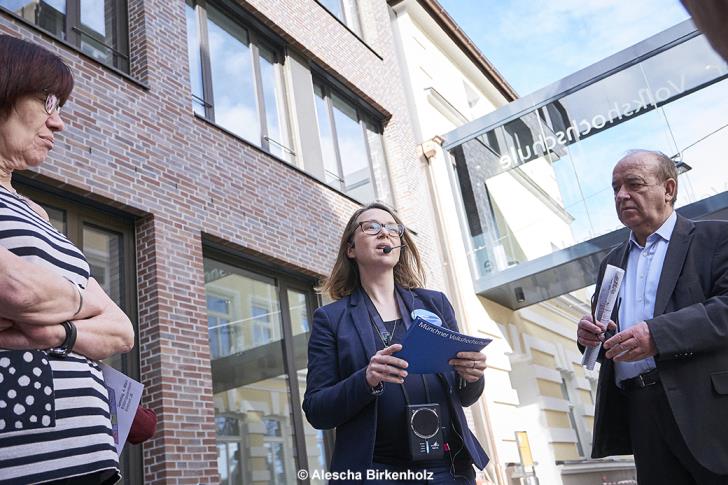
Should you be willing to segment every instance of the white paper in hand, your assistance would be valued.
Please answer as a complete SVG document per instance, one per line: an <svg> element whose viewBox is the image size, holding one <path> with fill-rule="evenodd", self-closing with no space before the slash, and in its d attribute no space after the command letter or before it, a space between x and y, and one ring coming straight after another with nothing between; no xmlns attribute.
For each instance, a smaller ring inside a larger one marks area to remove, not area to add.
<svg viewBox="0 0 728 485"><path fill-rule="evenodd" d="M144 385L140 383L113 368L105 364L100 364L104 378L105 384L109 392L110 408L112 423L112 429L117 450L117 453L121 454L132 425L142 394Z"/></svg>
<svg viewBox="0 0 728 485"><path fill-rule="evenodd" d="M606 330L615 304L618 297L624 274L624 270L618 267L611 265L607 265L601 285L594 314L595 320ZM589 370L593 370L602 345L600 342L596 347L587 347L583 354L582 365Z"/></svg>

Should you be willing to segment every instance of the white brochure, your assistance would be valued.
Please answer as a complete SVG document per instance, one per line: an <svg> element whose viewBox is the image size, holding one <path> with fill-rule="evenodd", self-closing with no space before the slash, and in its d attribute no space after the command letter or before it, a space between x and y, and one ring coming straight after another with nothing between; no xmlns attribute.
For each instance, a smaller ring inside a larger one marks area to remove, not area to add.
<svg viewBox="0 0 728 485"><path fill-rule="evenodd" d="M111 417L113 433L117 451L120 456L130 431L138 406L140 402L144 385L132 379L110 366L100 363L101 368L109 395Z"/></svg>
<svg viewBox="0 0 728 485"><path fill-rule="evenodd" d="M611 265L607 265L600 288L595 310L594 315L595 320L601 324L606 331L615 304L617 300L625 271L618 267ZM589 370L593 370L602 346L600 342L596 347L586 347L582 359L582 365Z"/></svg>

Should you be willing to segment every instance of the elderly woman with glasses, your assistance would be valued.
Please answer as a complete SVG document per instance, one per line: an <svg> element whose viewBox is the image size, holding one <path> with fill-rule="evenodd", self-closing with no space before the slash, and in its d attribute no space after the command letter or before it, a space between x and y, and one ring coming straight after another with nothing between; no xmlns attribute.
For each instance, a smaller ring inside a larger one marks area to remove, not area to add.
<svg viewBox="0 0 728 485"><path fill-rule="evenodd" d="M0 206L0 484L32 483L95 484L115 483L120 476L118 458L112 432L108 395L98 361L133 348L134 334L130 320L113 302L89 273L89 265L81 251L51 225L45 210L15 191L12 181L13 172L39 166L56 144L56 135L65 128L59 111L73 90L73 80L70 70L59 57L38 46L7 35L0 35Z"/></svg>
<svg viewBox="0 0 728 485"><path fill-rule="evenodd" d="M407 362L395 356L402 348L401 342L415 315L425 314L453 331L458 329L453 308L443 293L421 288L424 278L419 255L414 242L397 216L384 204L374 203L355 211L345 228L334 267L321 289L336 301L316 310L309 343L307 385L303 406L308 421L317 429L336 429L336 439L330 471L352 483L381 483L474 484L475 475L472 464L484 469L489 459L468 428L462 408L473 404L483 392L486 355L478 352L463 352L449 362L453 371L442 374L408 375ZM422 456L411 451L407 406L420 404L438 404L442 441L435 452Z"/></svg>

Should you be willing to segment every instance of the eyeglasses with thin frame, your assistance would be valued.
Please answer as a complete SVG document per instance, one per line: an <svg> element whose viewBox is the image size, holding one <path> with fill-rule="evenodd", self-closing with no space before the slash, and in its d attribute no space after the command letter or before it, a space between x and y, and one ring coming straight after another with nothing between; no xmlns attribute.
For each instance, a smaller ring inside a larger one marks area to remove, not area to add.
<svg viewBox="0 0 728 485"><path fill-rule="evenodd" d="M405 231L405 225L394 223L383 224L375 220L361 221L358 225L365 234L373 235L377 235L384 230L389 234L392 234L398 237L402 237Z"/></svg>
<svg viewBox="0 0 728 485"><path fill-rule="evenodd" d="M51 93L45 93L44 104L44 108L47 114L51 116L55 113L60 113L61 111L60 100L55 94Z"/></svg>

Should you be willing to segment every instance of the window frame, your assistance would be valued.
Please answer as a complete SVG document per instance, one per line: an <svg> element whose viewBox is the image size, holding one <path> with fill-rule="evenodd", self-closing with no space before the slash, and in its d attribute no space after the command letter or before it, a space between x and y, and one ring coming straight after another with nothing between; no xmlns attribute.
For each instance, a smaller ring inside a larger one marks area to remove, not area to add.
<svg viewBox="0 0 728 485"><path fill-rule="evenodd" d="M223 1L193 0L186 0L185 5L193 8L197 23L198 49L200 53L200 64L203 99L191 92L191 97L204 107L204 115L199 116L239 138L260 148L267 153L291 164L296 160L296 152L292 149L293 141L286 82L284 74L285 60L285 45L264 31L236 8ZM208 27L208 3L221 12L230 16L236 24L247 33L250 53L256 108L260 130L260 139L256 141L247 139L224 126L216 122ZM285 105L279 111L277 106L266 107L260 62L260 46L273 53L276 85L281 87L280 97ZM266 114L270 110L274 110L277 114L283 140L277 140L270 137ZM284 153L280 157L272 152L271 143ZM190 39L188 34L187 39L189 45ZM190 78L194 73L190 72Z"/></svg>
<svg viewBox="0 0 728 485"><path fill-rule="evenodd" d="M112 24L116 45L112 46L101 40L90 31L84 28L81 22L81 0L66 0L66 11L64 17L63 37L59 37L56 33L49 31L34 21L30 21L4 6L0 6L0 11L5 12L17 19L66 44L98 63L114 69L127 76L131 74L131 58L129 38L129 6L127 0L114 0L113 5L114 16ZM109 64L101 61L82 50L81 41L84 36L89 38L111 51L113 61Z"/></svg>
<svg viewBox="0 0 728 485"><path fill-rule="evenodd" d="M314 90L313 94L316 98L316 85L321 90L331 133L338 174L331 173L323 166L324 178L326 173L336 177L339 186L324 182L336 190L350 197L354 198L345 188L344 172L339 139L334 114L332 95L336 96L355 110L366 152L368 163L368 171L373 190L374 197L372 201L381 200L381 190L375 174L371 147L368 135L367 123L372 126L379 137L383 138L383 129L381 119L371 115L371 110L363 107L362 103L353 101L351 97L322 78L314 75L313 80ZM384 170L389 180L388 164L385 151ZM321 137L321 127L319 126L319 137ZM318 125L318 113L316 113L316 120ZM381 140L383 147L385 140Z"/></svg>

